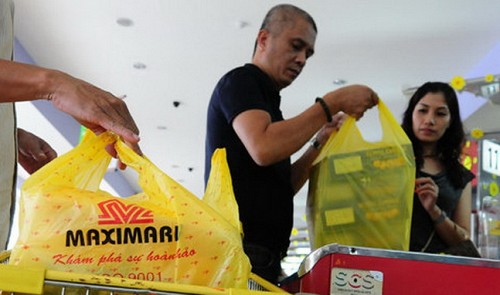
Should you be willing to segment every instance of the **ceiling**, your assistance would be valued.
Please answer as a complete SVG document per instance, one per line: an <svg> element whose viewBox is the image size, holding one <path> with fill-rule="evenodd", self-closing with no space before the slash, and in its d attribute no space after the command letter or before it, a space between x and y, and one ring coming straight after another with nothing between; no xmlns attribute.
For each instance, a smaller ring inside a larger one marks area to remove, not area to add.
<svg viewBox="0 0 500 295"><path fill-rule="evenodd" d="M14 0L16 7L15 37L37 65L61 70L93 83L117 95L127 95L125 100L141 131L141 146L144 153L160 168L198 196L203 195L204 140L207 104L216 82L228 70L250 61L255 38L262 19L269 8L282 1L200 0L177 1L171 0L46 0L42 1ZM500 1L477 0L415 1L369 0L318 0L314 1L287 1L308 11L315 19L318 29L315 53L296 82L282 91L282 107L285 117L294 116L315 102L314 98L338 87L333 81L340 78L350 84L359 83L371 86L386 103L399 121L407 100L402 90L430 80L450 81L456 75L472 78L500 72L500 17ZM18 107L19 125L43 137L62 155L74 145L62 125L49 121L54 111L40 112L29 103L20 103ZM500 108L473 96L462 100L464 110L480 110L465 119L467 129L478 127L488 131L500 129L493 119ZM304 227L305 187L296 199L296 227ZM377 134L377 118L369 113L360 122L363 134ZM124 172L116 172L136 190L135 173L129 169ZM466 106L468 100L477 102L475 107Z"/></svg>

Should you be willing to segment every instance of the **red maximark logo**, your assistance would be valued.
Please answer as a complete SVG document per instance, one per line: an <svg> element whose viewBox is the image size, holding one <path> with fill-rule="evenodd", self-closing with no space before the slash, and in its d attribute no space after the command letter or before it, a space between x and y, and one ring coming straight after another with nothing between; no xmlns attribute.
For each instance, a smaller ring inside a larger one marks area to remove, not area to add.
<svg viewBox="0 0 500 295"><path fill-rule="evenodd" d="M105 224L138 224L153 223L154 221L152 211L133 204L128 205L118 200L108 200L97 204L103 214L97 216L99 219L98 224L102 225Z"/></svg>

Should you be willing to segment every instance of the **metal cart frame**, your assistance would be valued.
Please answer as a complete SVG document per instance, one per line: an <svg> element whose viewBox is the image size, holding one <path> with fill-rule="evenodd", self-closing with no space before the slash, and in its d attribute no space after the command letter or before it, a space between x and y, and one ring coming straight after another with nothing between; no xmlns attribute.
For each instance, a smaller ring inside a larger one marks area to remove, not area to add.
<svg viewBox="0 0 500 295"><path fill-rule="evenodd" d="M290 294L252 273L249 282L249 290L241 289L227 288L225 289L191 285L136 280L102 276L90 274L82 274L54 271L43 269L29 268L6 264L10 255L9 251L0 252L0 261L4 263L0 265L0 294L86 294L145 294L178 295L192 294L203 295L237 294L240 295L277 295Z"/></svg>

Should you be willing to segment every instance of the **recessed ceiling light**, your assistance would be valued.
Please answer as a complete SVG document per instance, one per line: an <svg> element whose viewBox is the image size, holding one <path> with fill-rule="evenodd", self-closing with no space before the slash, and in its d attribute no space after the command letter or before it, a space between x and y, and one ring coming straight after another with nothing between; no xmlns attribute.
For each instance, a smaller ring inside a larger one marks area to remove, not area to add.
<svg viewBox="0 0 500 295"><path fill-rule="evenodd" d="M146 69L146 65L145 64L140 62L137 62L133 64L133 66L136 70L137 69L141 70Z"/></svg>
<svg viewBox="0 0 500 295"><path fill-rule="evenodd" d="M121 18L118 18L116 22L121 26L128 27L133 26L134 23L133 22L131 19L123 17L119 17Z"/></svg>
<svg viewBox="0 0 500 295"><path fill-rule="evenodd" d="M240 20L241 21L237 21L236 24L238 28L242 29L246 27L250 26L250 23L246 21Z"/></svg>
<svg viewBox="0 0 500 295"><path fill-rule="evenodd" d="M333 84L339 86L344 85L348 82L346 80L338 78L339 79L335 79L333 82Z"/></svg>

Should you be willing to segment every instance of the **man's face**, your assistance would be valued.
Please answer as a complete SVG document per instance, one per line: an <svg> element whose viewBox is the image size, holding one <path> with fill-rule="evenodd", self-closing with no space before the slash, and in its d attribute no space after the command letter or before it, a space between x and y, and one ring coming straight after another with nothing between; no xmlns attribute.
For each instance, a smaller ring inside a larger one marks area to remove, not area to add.
<svg viewBox="0 0 500 295"><path fill-rule="evenodd" d="M266 63L266 71L276 83L279 89L285 88L295 80L302 70L305 65L308 58L314 54L314 46L316 34L311 24L302 18L298 18L294 23L286 24L281 33L274 35L269 33L265 43L264 51Z"/></svg>

